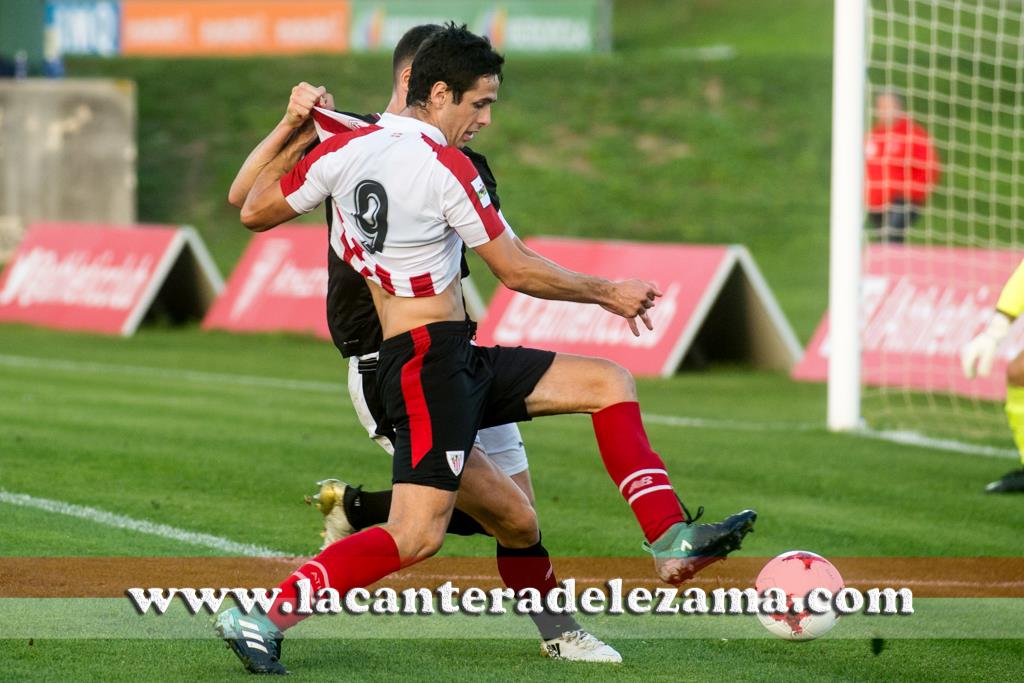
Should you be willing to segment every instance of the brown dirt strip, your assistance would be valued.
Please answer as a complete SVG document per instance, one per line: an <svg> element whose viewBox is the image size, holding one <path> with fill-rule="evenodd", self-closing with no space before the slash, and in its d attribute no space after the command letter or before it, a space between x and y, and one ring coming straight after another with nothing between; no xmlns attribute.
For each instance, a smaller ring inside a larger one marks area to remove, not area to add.
<svg viewBox="0 0 1024 683"><path fill-rule="evenodd" d="M122 597L128 587L216 587L275 587L303 561L297 558L121 557L0 557L0 598L47 597ZM916 597L1024 597L1024 557L831 557L848 586L864 590L877 587L910 588ZM502 585L493 558L436 558L400 572L376 585L402 589L412 587L433 588L449 580L459 587L479 586L486 589ZM601 586L609 579L622 578L626 589L641 586L652 588L663 585L654 578L652 560L645 558L609 558L568 557L554 559L558 579L576 578L578 591L590 586ZM714 564L685 585L710 590L720 587L749 587L768 558L742 557Z"/></svg>

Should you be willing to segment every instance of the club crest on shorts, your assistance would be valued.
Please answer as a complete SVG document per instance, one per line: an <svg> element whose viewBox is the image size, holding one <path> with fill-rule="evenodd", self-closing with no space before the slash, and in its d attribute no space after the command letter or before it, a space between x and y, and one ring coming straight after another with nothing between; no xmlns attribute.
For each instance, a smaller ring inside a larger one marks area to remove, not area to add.
<svg viewBox="0 0 1024 683"><path fill-rule="evenodd" d="M460 475L463 469L465 460L464 451L459 450L457 451L446 451L446 457L450 468L456 476Z"/></svg>

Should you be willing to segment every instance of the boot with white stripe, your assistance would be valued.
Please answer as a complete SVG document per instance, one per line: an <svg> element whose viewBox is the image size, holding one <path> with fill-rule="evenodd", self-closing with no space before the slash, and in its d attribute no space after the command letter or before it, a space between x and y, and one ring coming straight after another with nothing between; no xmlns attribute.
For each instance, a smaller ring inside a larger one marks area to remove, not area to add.
<svg viewBox="0 0 1024 683"><path fill-rule="evenodd" d="M279 661L283 633L264 615L257 613L245 615L236 607L221 613L215 621L215 630L242 662L243 666L251 673L283 675L289 673Z"/></svg>
<svg viewBox="0 0 1024 683"><path fill-rule="evenodd" d="M622 663L622 656L614 649L586 631L580 629L566 632L559 637L543 641L541 647L541 655L557 659L581 662Z"/></svg>

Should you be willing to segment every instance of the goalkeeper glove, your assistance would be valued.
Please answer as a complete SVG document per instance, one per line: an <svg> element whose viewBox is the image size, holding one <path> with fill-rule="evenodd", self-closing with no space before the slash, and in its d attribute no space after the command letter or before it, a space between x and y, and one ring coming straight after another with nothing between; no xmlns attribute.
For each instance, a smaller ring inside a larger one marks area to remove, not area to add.
<svg viewBox="0 0 1024 683"><path fill-rule="evenodd" d="M1002 313L997 311L994 315L985 329L965 346L961 354L961 363L964 374L969 380L976 376L985 377L989 375L994 361L999 344L1009 331L1012 321L1009 317Z"/></svg>

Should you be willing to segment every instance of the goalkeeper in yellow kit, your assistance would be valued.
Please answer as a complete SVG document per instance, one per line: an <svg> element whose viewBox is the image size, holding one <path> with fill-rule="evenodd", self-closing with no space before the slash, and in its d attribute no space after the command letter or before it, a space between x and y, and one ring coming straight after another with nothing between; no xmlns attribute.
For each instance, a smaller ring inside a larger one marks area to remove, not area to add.
<svg viewBox="0 0 1024 683"><path fill-rule="evenodd" d="M963 371L969 379L976 375L987 376L991 370L999 344L1006 335L1014 319L1024 312L1024 261L1022 261L1005 285L998 300L995 313L984 331L974 338L964 349L961 356ZM1011 361L1007 368L1007 397L1005 407L1015 442L1022 458L1022 466L985 486L988 493L1024 493L1024 350Z"/></svg>

